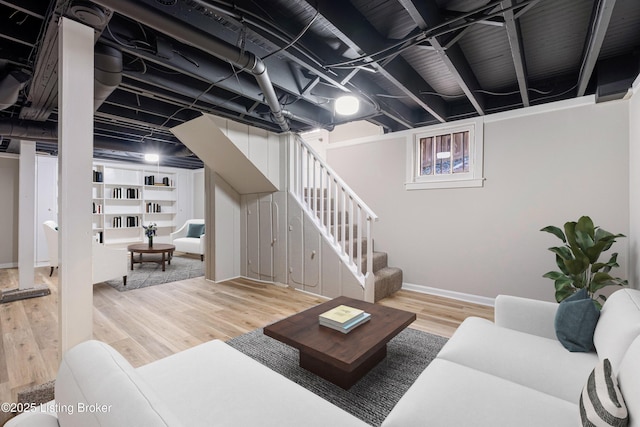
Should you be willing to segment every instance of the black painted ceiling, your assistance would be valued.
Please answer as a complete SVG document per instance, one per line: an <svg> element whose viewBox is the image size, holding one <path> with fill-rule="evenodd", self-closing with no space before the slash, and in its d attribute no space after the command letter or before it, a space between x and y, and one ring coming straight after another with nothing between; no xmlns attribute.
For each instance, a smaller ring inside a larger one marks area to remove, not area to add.
<svg viewBox="0 0 640 427"><path fill-rule="evenodd" d="M320 127L328 129L345 122L364 119L383 127L388 132L450 121L595 93L599 102L622 98L639 72L640 0L359 0L102 0L88 1L0 0L0 151L15 152L18 138L38 139L38 150L55 154L56 102L56 26L63 15L95 27L97 46L122 54L122 79L95 112L95 151L96 158L138 161L147 147L156 147L166 154L161 164L189 168L201 167L201 162L184 148L167 129L207 112L277 132L288 129L301 132ZM361 99L361 111L354 116L339 116L332 111L335 98L344 93L352 93ZM241 58L255 58L266 67L270 89L258 83L255 72L240 68ZM227 53L211 52L211 43Z"/></svg>

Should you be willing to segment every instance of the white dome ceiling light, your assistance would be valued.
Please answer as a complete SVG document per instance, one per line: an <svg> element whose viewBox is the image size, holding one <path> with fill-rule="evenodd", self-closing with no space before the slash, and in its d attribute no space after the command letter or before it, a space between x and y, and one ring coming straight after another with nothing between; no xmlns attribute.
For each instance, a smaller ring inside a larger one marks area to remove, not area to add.
<svg viewBox="0 0 640 427"><path fill-rule="evenodd" d="M342 115L352 115L358 112L359 108L359 99L352 95L345 95L340 97L335 100L335 113Z"/></svg>
<svg viewBox="0 0 640 427"><path fill-rule="evenodd" d="M144 157L145 161L150 162L158 162L159 160L159 155L154 153L146 153Z"/></svg>

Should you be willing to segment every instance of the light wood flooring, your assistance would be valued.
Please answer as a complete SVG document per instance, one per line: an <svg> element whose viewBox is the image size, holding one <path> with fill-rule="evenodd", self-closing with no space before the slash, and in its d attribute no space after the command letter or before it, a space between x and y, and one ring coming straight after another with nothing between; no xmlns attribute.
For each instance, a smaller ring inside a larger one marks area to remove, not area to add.
<svg viewBox="0 0 640 427"><path fill-rule="evenodd" d="M200 277L126 292L119 292L105 284L94 285L94 338L110 344L124 355L134 367L140 366L213 339L226 340L250 331L325 301L325 299L288 288L241 279L214 284ZM37 268L36 283L49 285L52 292L50 296L0 304L0 402L15 402L19 390L54 379L58 368L57 285L57 272L48 277L49 268ZM399 291L393 296L382 300L380 304L415 312L418 318L410 327L439 335L449 337L464 318L472 315L493 319L493 308L407 291ZM17 288L17 269L0 269L0 289ZM0 425L4 424L7 414L0 413Z"/></svg>

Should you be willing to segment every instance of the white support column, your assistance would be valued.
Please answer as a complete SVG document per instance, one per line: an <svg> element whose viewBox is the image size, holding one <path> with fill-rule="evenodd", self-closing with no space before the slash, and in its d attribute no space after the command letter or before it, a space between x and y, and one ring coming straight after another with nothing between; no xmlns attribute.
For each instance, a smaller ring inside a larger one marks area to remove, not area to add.
<svg viewBox="0 0 640 427"><path fill-rule="evenodd" d="M63 17L59 29L58 99L59 193L59 300L60 356L75 345L92 338L93 324L92 249L92 222L90 206L92 195L91 175L93 150L94 29Z"/></svg>
<svg viewBox="0 0 640 427"><path fill-rule="evenodd" d="M35 244L35 165L36 161L35 154L35 142L29 141L20 141L19 173L19 218L18 233L19 289L24 290L34 288Z"/></svg>
<svg viewBox="0 0 640 427"><path fill-rule="evenodd" d="M205 189L205 210L204 217L206 226L205 239L205 279L215 281L216 279L216 246L215 195L216 190L215 173L210 167L205 165L204 169Z"/></svg>

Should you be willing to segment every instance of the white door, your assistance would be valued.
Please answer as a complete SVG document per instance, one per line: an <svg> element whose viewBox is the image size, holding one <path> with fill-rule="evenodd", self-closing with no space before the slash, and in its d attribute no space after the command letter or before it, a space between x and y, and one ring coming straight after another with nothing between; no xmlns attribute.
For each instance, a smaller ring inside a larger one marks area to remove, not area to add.
<svg viewBox="0 0 640 427"><path fill-rule="evenodd" d="M57 210L58 178L57 170L58 166L58 161L57 157L42 156L36 156L36 222L35 226L36 246L36 266L47 265L49 259L46 240L42 223L48 220L58 221Z"/></svg>

